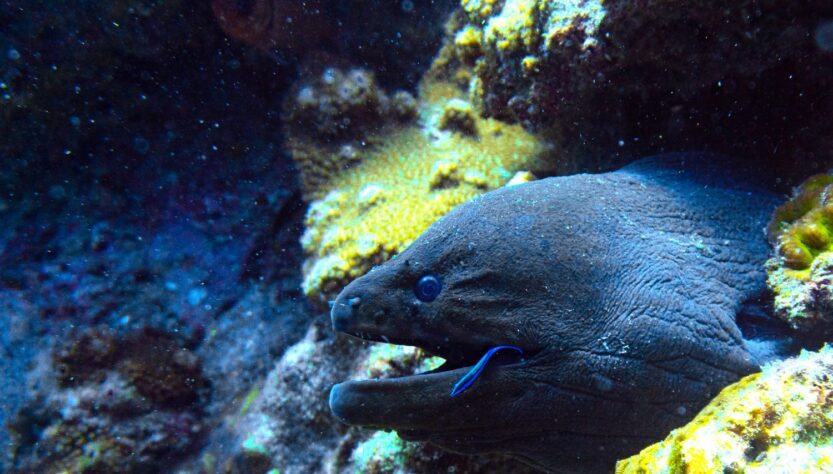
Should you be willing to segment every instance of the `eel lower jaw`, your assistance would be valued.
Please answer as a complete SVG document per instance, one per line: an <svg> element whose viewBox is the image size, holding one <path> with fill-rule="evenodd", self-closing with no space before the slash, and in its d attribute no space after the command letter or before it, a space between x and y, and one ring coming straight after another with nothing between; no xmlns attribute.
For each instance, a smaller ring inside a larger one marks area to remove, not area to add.
<svg viewBox="0 0 833 474"><path fill-rule="evenodd" d="M414 431L410 438L421 438L421 433L441 420L454 419L455 411L469 409L484 397L491 399L496 396L494 383L490 385L488 390L482 391L476 387L457 397L450 396L451 388L471 370L472 366L456 366L447 362L442 366L429 372L392 378L361 380L351 380L335 385L330 392L329 405L332 413L341 422L350 425L376 428ZM521 361L512 363L496 364L501 367L491 367L492 373L523 368L528 362Z"/></svg>
<svg viewBox="0 0 833 474"><path fill-rule="evenodd" d="M449 387L467 372L467 368L455 369L389 378L357 380L349 380L335 385L330 392L329 404L332 412L341 422L351 425L396 429L408 425L404 421L420 411L413 405L417 404L429 406L435 405L440 397L448 398Z"/></svg>
<svg viewBox="0 0 833 474"><path fill-rule="evenodd" d="M329 402L332 413L345 424L380 428L401 429L418 428L427 417L435 419L447 416L447 410L459 401L449 395L455 384L473 368L488 350L500 343L475 344L445 341L441 343L429 342L427 338L413 338L384 335L369 331L366 327L359 331L341 331L349 335L367 341L381 342L418 347L427 353L446 359L441 366L428 372L391 378L346 381L332 387ZM512 370L528 364L513 352L505 354L498 354L490 365L491 371L500 366L502 370ZM442 338L429 338L433 341Z"/></svg>

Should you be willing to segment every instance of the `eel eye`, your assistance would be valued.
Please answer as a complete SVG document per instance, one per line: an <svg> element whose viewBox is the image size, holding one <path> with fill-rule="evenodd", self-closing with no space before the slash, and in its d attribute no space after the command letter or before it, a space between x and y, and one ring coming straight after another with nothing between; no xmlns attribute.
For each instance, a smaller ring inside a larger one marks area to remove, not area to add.
<svg viewBox="0 0 833 474"><path fill-rule="evenodd" d="M436 299L436 297L440 294L442 287L439 278L434 275L429 274L422 277L417 283L414 288L414 293L418 299L424 302L430 302Z"/></svg>

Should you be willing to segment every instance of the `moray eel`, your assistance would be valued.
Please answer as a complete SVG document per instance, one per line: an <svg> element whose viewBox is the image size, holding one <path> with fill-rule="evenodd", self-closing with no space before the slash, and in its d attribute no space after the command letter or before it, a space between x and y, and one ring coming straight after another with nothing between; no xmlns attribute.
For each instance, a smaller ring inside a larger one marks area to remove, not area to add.
<svg viewBox="0 0 833 474"><path fill-rule="evenodd" d="M400 254L347 285L335 301L330 315L335 330L369 340L416 346L447 359L443 367L428 373L392 379L349 381L331 388L330 409L343 423L397 430L403 439L427 441L460 453L504 453L549 472L587 473L612 471L615 460L635 453L690 420L721 388L756 370L777 345L749 337L737 318L740 311L764 291L763 263L769 252L763 229L779 198L744 180L747 175L720 156L688 153L642 159L615 172L550 178L495 190L465 203L437 221ZM452 398L449 393L491 347L513 345L523 351L523 359L501 352L470 388Z"/></svg>

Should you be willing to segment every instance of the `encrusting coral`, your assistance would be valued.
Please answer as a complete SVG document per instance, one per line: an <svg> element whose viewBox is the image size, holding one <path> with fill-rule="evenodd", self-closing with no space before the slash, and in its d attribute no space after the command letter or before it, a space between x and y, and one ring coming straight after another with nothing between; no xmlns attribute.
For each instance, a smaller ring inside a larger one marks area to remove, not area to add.
<svg viewBox="0 0 833 474"><path fill-rule="evenodd" d="M389 97L378 89L369 73L354 69L345 73L328 67L317 79L300 85L286 110L289 148L301 171L306 197L311 198L302 243L308 258L304 267L304 290L312 300L322 303L330 299L348 282L402 250L433 222L459 204L486 191L506 184L519 172L545 172L555 167L545 158L551 147L519 126L480 117L465 98L465 93L438 73L428 75L421 85L418 102L406 93L398 92Z"/></svg>
<svg viewBox="0 0 833 474"><path fill-rule="evenodd" d="M664 440L617 464L616 474L646 474L769 473L775 472L818 473L833 471L833 348L827 347L818 352L804 352L798 357L764 367L763 372L748 376L725 389L687 425L674 431Z"/></svg>
<svg viewBox="0 0 833 474"><path fill-rule="evenodd" d="M826 334L833 331L829 324L833 321L833 195L833 175L821 175L812 176L797 189L792 199L777 209L768 228L768 235L778 254L767 262L768 283L775 296L774 306L776 314L795 328L804 331L816 330Z"/></svg>
<svg viewBox="0 0 833 474"><path fill-rule="evenodd" d="M493 0L462 0L462 14L454 38L457 57L475 65L473 79L470 86L472 96L489 114L506 117L513 116L551 120L552 116L546 118L544 107L551 108L549 102L562 101L567 97L544 98L537 95L544 93L542 86L558 89L567 85L574 75L567 73L567 68L589 55L598 43L599 26L607 14L602 1L508 0L504 2Z"/></svg>
<svg viewBox="0 0 833 474"><path fill-rule="evenodd" d="M615 0L462 0L452 32L459 56L475 66L471 92L489 115L514 116L538 126L558 121L567 113L572 118L593 94L604 92L612 80L625 91L639 89L644 93L654 87L661 90L674 83L676 95L690 96L721 77L758 71L774 64L773 48L786 55L795 54L794 48L805 41L796 31L814 26L813 8L827 8L821 1L807 8L767 5L764 14L750 14L748 2L736 2L730 6L707 0L684 3L655 0L638 2ZM653 83L637 80L621 80L643 73L654 79ZM698 35L691 28L703 28L710 32L709 38Z"/></svg>
<svg viewBox="0 0 833 474"><path fill-rule="evenodd" d="M469 100L485 115L523 124L526 128L557 140L564 153L584 156L572 173L594 168L612 168L636 156L663 150L708 148L770 160L773 144L795 143L792 155L808 153L830 158L825 131L793 133L829 116L825 97L829 87L829 55L821 56L811 41L818 19L831 15L831 3L816 0L801 3L699 0L688 2L661 0L462 0L447 28L447 42L455 47L443 53L471 66L469 77L460 77L467 87ZM776 123L791 123L776 127L772 136L762 137L758 131ZM788 67L806 71L801 75L783 73ZM800 75L819 85L797 84ZM806 161L821 163L822 157ZM827 69L811 70L821 64ZM784 159L789 164L800 158ZM788 113L794 120L783 120Z"/></svg>

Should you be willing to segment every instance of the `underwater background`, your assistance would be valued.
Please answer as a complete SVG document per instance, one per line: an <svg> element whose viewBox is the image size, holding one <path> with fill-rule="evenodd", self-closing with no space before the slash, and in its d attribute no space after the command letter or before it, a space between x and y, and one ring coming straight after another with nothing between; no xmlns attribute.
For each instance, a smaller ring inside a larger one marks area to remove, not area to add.
<svg viewBox="0 0 833 474"><path fill-rule="evenodd" d="M401 252L432 223L460 204L490 190L552 176L614 170L643 156L682 151L707 151L736 156L773 177L771 184L783 201L766 230L772 257L766 263L769 308L795 331L822 343L833 335L833 39L833 4L827 1L717 0L355 0L112 0L2 1L0 30L0 364L4 378L0 388L0 472L39 473L79 472L298 473L536 472L516 460L498 454L467 456L400 439L395 432L347 427L333 417L327 402L331 386L346 379L400 376L433 369L439 361L414 347L367 343L332 331L328 305L349 282ZM689 424L616 466L617 472L833 472L833 352L822 348L776 364L727 388Z"/></svg>

